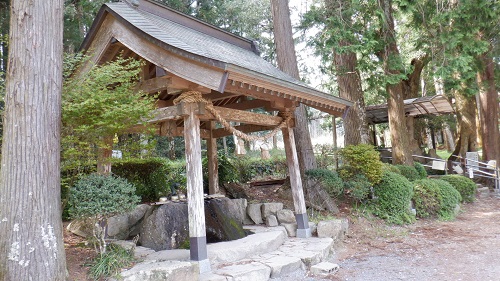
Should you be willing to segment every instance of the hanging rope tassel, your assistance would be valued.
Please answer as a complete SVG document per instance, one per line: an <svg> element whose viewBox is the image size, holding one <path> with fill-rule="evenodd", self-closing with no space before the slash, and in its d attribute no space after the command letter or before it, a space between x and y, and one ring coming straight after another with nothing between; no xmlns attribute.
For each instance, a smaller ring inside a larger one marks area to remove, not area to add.
<svg viewBox="0 0 500 281"><path fill-rule="evenodd" d="M211 113L224 128L234 135L247 141L258 141L256 140L264 141L276 135L281 128L286 127L288 122L292 119L292 113L288 111L280 112L279 116L283 118L282 122L270 132L262 136L250 135L238 130L232 126L231 126L229 122L222 117L214 107L211 101L207 100L202 97L202 93L197 91L186 91L173 100L173 104L176 105L181 102L188 103L201 103L205 104L205 108Z"/></svg>

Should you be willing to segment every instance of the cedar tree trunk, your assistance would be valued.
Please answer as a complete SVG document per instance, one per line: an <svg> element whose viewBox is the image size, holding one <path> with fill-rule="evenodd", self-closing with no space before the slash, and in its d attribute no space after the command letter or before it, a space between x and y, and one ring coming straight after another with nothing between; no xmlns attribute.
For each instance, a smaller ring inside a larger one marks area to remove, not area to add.
<svg viewBox="0 0 500 281"><path fill-rule="evenodd" d="M466 152L477 151L476 120L475 121L476 111L476 103L474 97L468 97L456 90L454 94L455 101L458 125L458 129L456 145L455 149L452 154L451 159L454 155L458 155L465 158Z"/></svg>
<svg viewBox="0 0 500 281"><path fill-rule="evenodd" d="M63 38L63 0L31 1L11 0L11 8L9 60L7 70L3 140L0 182L0 251L0 280L8 281L19 280L66 280L66 266L62 230L60 184L60 140Z"/></svg>

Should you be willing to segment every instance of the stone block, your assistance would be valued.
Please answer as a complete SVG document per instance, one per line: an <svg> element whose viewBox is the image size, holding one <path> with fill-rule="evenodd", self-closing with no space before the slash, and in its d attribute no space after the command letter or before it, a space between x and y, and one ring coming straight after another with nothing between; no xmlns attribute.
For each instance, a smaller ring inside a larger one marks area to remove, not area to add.
<svg viewBox="0 0 500 281"><path fill-rule="evenodd" d="M260 261L271 268L271 278L276 278L289 273L293 272L302 268L302 263L301 259L296 257L280 256L275 256L268 259Z"/></svg>
<svg viewBox="0 0 500 281"><path fill-rule="evenodd" d="M199 279L199 269L197 263L174 261L166 261L162 262L146 262L135 265L132 269L122 272L119 279L123 281L190 281Z"/></svg>
<svg viewBox="0 0 500 281"><path fill-rule="evenodd" d="M283 209L278 211L277 212L277 217L278 221L280 224L291 223L296 223L295 215L294 215L293 211L287 209Z"/></svg>
<svg viewBox="0 0 500 281"><path fill-rule="evenodd" d="M295 223L283 223L280 225L284 226L287 232L287 235L290 237L296 237L297 235L297 224Z"/></svg>
<svg viewBox="0 0 500 281"><path fill-rule="evenodd" d="M271 268L258 262L244 262L246 263L230 265L217 270L215 273L221 275L233 278L229 280L238 281L250 281L248 280L257 281L265 281L269 280L271 273Z"/></svg>
<svg viewBox="0 0 500 281"><path fill-rule="evenodd" d="M251 220L256 224L263 224L263 222L261 208L263 204L261 203L256 203L254 204L248 204L247 209L247 213Z"/></svg>
<svg viewBox="0 0 500 281"><path fill-rule="evenodd" d="M311 231L312 236L317 236L317 224L313 222L309 222L309 227Z"/></svg>
<svg viewBox="0 0 500 281"><path fill-rule="evenodd" d="M283 203L263 203L261 207L262 215L262 217L266 218L270 215L277 215L277 212L283 209Z"/></svg>
<svg viewBox="0 0 500 281"><path fill-rule="evenodd" d="M318 223L317 228L317 234L319 238L329 237L334 239L336 241L343 239L347 231L348 226L348 222L347 219L336 219L334 220L326 221L322 221Z"/></svg>
<svg viewBox="0 0 500 281"><path fill-rule="evenodd" d="M275 227L279 225L276 216L272 215L270 215L266 217L266 225L269 227Z"/></svg>
<svg viewBox="0 0 500 281"><path fill-rule="evenodd" d="M336 273L339 269L339 265L337 264L326 262L322 262L315 265L310 268L312 274L318 275L322 275L324 276Z"/></svg>

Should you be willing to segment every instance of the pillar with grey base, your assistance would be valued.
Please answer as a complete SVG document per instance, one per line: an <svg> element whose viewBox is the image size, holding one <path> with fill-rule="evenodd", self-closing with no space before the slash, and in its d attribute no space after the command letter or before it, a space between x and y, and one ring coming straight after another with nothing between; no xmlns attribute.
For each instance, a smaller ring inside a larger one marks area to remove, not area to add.
<svg viewBox="0 0 500 281"><path fill-rule="evenodd" d="M293 130L288 127L282 128L286 157L290 180L295 211L295 215L297 223L297 237L302 238L307 238L311 236L311 231L308 222L308 217L307 215L305 201L297 155L295 143Z"/></svg>
<svg viewBox="0 0 500 281"><path fill-rule="evenodd" d="M186 168L188 207L189 224L190 246L190 259L199 263L200 273L208 272L211 270L207 252L206 231L205 224L204 201L202 174L201 141L200 138L200 122L199 118L196 114L198 111L198 104L181 104L178 106L183 107L181 111L184 113L184 132L185 144Z"/></svg>

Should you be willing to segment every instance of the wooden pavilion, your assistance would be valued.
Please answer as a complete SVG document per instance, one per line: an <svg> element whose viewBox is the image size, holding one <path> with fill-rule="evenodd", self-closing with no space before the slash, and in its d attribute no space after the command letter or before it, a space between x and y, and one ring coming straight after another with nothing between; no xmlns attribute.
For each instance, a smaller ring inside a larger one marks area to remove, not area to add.
<svg viewBox="0 0 500 281"><path fill-rule="evenodd" d="M207 255L201 153L201 138L206 139L210 182L209 189L211 194L218 192L216 139L233 134L242 134L260 131L282 131L283 135L298 227L297 236L305 238L310 236L308 221L293 132L294 121L293 116L294 109L301 103L336 116L341 116L352 103L321 92L289 76L261 58L256 47L252 41L235 35L149 0L125 0L121 2L111 3L103 5L82 45L82 50L86 51L93 63L105 63L119 56L139 58L145 62L138 88L146 93L159 93L155 118L151 121L158 125L159 134L167 136L184 136L185 141L191 260L199 262L201 272L210 271ZM271 112L279 112L278 116L249 111L258 108Z"/></svg>

